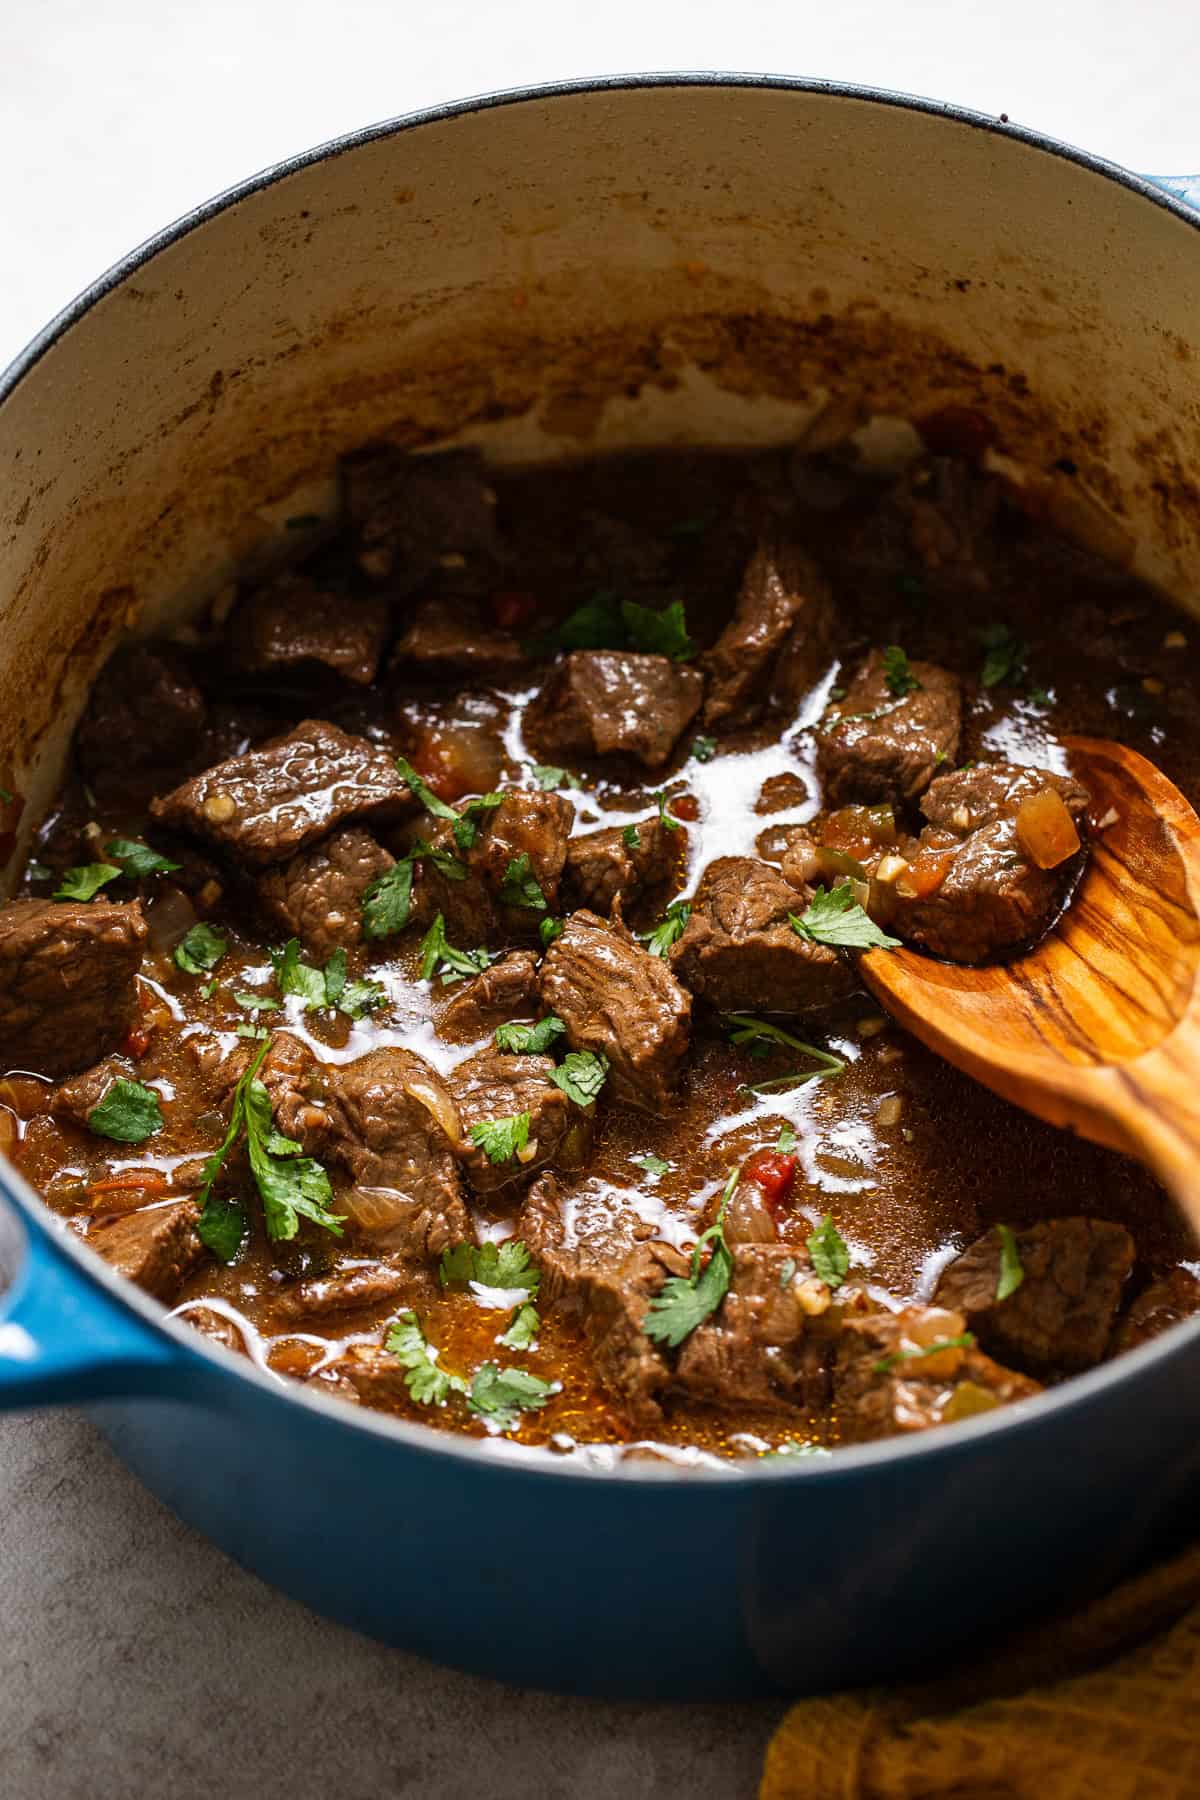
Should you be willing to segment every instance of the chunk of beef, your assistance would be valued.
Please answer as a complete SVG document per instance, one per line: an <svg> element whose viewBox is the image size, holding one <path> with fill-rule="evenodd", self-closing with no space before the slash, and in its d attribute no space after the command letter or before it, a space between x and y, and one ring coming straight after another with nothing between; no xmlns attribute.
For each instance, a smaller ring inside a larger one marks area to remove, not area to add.
<svg viewBox="0 0 1200 1800"><path fill-rule="evenodd" d="M466 1042L494 1031L499 1024L533 1014L538 998L537 956L530 951L515 951L501 958L455 994L443 1011L437 1024L440 1035Z"/></svg>
<svg viewBox="0 0 1200 1800"><path fill-rule="evenodd" d="M375 596L350 597L298 573L287 573L246 595L230 617L228 637L230 657L235 670L249 674L305 673L321 667L358 686L369 686L376 676L389 628L389 610L386 600Z"/></svg>
<svg viewBox="0 0 1200 1800"><path fill-rule="evenodd" d="M285 1318L295 1321L324 1318L332 1314L377 1306L397 1299L413 1288L412 1276L404 1271L379 1262L366 1262L328 1277L301 1281L281 1297L278 1308Z"/></svg>
<svg viewBox="0 0 1200 1800"><path fill-rule="evenodd" d="M827 659L833 619L832 597L826 580L808 554L793 542L767 541L759 545L745 571L733 617L702 662L709 681L703 719L709 728L725 723L744 725L760 715L770 687L780 684L787 695L797 700L816 682Z"/></svg>
<svg viewBox="0 0 1200 1800"><path fill-rule="evenodd" d="M838 1334L832 1368L832 1394L842 1438L848 1442L864 1441L952 1422L1040 1392L1039 1383L999 1365L977 1348L948 1342L964 1334L965 1324L962 1314L937 1308L912 1307L897 1313L879 1311L845 1318Z"/></svg>
<svg viewBox="0 0 1200 1800"><path fill-rule="evenodd" d="M417 1259L436 1256L449 1245L472 1236L455 1155L462 1135L454 1100L442 1078L420 1058L401 1048L384 1048L327 1070L326 1121L323 1146L326 1159L350 1173L358 1192L347 1203L360 1230L370 1237L374 1247ZM377 1210L382 1224L376 1232L363 1222Z"/></svg>
<svg viewBox="0 0 1200 1800"><path fill-rule="evenodd" d="M440 823L432 834L434 845L466 870L465 875L452 880L429 858L424 862L417 896L418 916L426 922L441 912L451 941L464 946L538 938L540 922L559 908L559 888L575 809L561 794L509 789L500 805L479 817L475 843L465 852L456 845L449 822ZM517 877L524 869L521 858L528 857L528 873L545 903L539 906L532 888L525 894Z"/></svg>
<svg viewBox="0 0 1200 1800"><path fill-rule="evenodd" d="M539 1305L546 1310L561 1306L581 1321L596 1376L619 1410L636 1428L651 1428L663 1418L660 1397L671 1382L671 1368L661 1348L644 1335L643 1324L650 1302L670 1276L686 1275L687 1260L670 1246L653 1242L609 1250L586 1242L576 1246L565 1245L558 1188L552 1175L544 1175L531 1187L518 1221L518 1235L528 1245L541 1271Z"/></svg>
<svg viewBox="0 0 1200 1800"><path fill-rule="evenodd" d="M617 899L626 907L647 892L674 880L680 871L686 849L686 832L682 829L670 830L659 817L639 822L635 828L636 842L629 844L624 827L605 828L572 838L567 846L563 888L567 903L572 908L583 906L599 914L607 914Z"/></svg>
<svg viewBox="0 0 1200 1800"><path fill-rule="evenodd" d="M911 867L893 882L886 910L888 924L895 934L951 960L967 963L983 962L1036 940L1047 930L1064 903L1080 866L1075 854L1052 868L1039 868L1024 848L1018 821L1022 803L1051 790L1060 796L1072 820L1079 819L1087 807L1087 792L1071 778L1007 763L995 763L953 772L932 783L921 805L930 821L917 842L906 847Z"/></svg>
<svg viewBox="0 0 1200 1800"><path fill-rule="evenodd" d="M1004 1301L996 1298L1001 1272L1001 1234L991 1230L946 1267L937 1286L935 1302L963 1314L985 1350L1009 1363L1036 1373L1078 1371L1101 1361L1134 1256L1133 1240L1122 1226L1098 1219L1075 1217L1050 1220L1013 1233L1025 1278Z"/></svg>
<svg viewBox="0 0 1200 1800"><path fill-rule="evenodd" d="M98 1106L118 1079L133 1080L136 1076L130 1065L123 1060L110 1057L93 1067L62 1083L55 1089L51 1103L51 1110L54 1116L86 1129L91 1112Z"/></svg>
<svg viewBox="0 0 1200 1800"><path fill-rule="evenodd" d="M480 679L501 679L522 668L528 659L516 637L497 626L474 600L459 596L432 596L418 602L394 651L394 664L404 672L438 677L471 676Z"/></svg>
<svg viewBox="0 0 1200 1800"><path fill-rule="evenodd" d="M894 497L902 519L906 519L910 546L928 571L967 587L985 588L990 584L988 566L994 552L994 528L1002 491L998 477L978 473L958 456L935 456L915 466L899 483Z"/></svg>
<svg viewBox="0 0 1200 1800"><path fill-rule="evenodd" d="M391 591L409 593L423 586L440 567L459 571L486 569L498 554L494 495L478 452L463 449L418 457L388 444L346 457L341 466L346 513L352 527L359 565L370 577L387 582Z"/></svg>
<svg viewBox="0 0 1200 1800"><path fill-rule="evenodd" d="M302 850L287 862L268 869L257 880L258 897L265 913L288 937L297 936L307 950L324 961L338 948L352 949L362 941L362 899L370 884L394 866L394 858L361 826L351 825L334 832L310 849Z"/></svg>
<svg viewBox="0 0 1200 1800"><path fill-rule="evenodd" d="M393 819L413 809L416 803L389 753L324 721L305 720L284 738L216 765L150 804L154 818L207 839L240 860L256 866L282 862L337 827L355 819Z"/></svg>
<svg viewBox="0 0 1200 1800"><path fill-rule="evenodd" d="M654 770L667 762L678 740L700 708L705 682L699 670L679 666L664 656L605 651L577 651L563 658L552 672L540 700L531 710L530 727L548 753L562 757L623 754Z"/></svg>
<svg viewBox="0 0 1200 1800"><path fill-rule="evenodd" d="M86 1240L117 1272L168 1304L176 1299L184 1281L206 1254L196 1229L200 1209L193 1200L185 1200L137 1211L94 1227Z"/></svg>
<svg viewBox="0 0 1200 1800"><path fill-rule="evenodd" d="M206 700L177 654L163 647L153 649L141 644L117 651L98 675L77 730L76 743L83 772L89 781L103 783L106 777L133 769L180 766L200 748L207 720Z"/></svg>
<svg viewBox="0 0 1200 1800"><path fill-rule="evenodd" d="M1145 1287L1118 1322L1110 1347L1110 1354L1116 1354L1150 1341L1176 1324L1200 1312L1200 1281L1185 1268L1174 1268Z"/></svg>
<svg viewBox="0 0 1200 1800"><path fill-rule="evenodd" d="M448 1077L448 1085L456 1103L461 1124L463 1165L474 1190L485 1197L522 1181L551 1163L561 1169L577 1165L585 1159L591 1136L590 1120L550 1078L555 1063L549 1056L525 1054L507 1055L491 1048L459 1065ZM530 1130L525 1148L501 1164L491 1162L483 1149L470 1141L471 1128L489 1121L510 1118L528 1113Z"/></svg>
<svg viewBox="0 0 1200 1800"><path fill-rule="evenodd" d="M563 1019L570 1048L605 1055L609 1062L608 1087L614 1099L652 1112L665 1109L689 1041L691 1001L664 962L611 930L593 914L581 910L570 917L562 934L551 945L541 966L540 989L544 1008Z"/></svg>
<svg viewBox="0 0 1200 1800"><path fill-rule="evenodd" d="M679 1351L673 1383L693 1400L729 1408L814 1411L826 1405L829 1389L828 1364L840 1314L827 1286L814 1277L806 1250L779 1243L738 1245L729 1289L718 1310L687 1336Z"/></svg>
<svg viewBox="0 0 1200 1800"><path fill-rule="evenodd" d="M851 801L890 801L898 804L916 799L929 784L939 766L955 758L960 737L961 695L957 678L928 662L911 662L909 672L920 685L908 694L896 695L889 688L883 655L875 649L852 679L843 699L828 708L817 734L817 758L827 806L836 807Z"/></svg>
<svg viewBox="0 0 1200 1800"><path fill-rule="evenodd" d="M55 1078L95 1064L121 1042L137 1013L136 979L148 930L139 905L19 900L0 907L0 1067L25 1069Z"/></svg>
<svg viewBox="0 0 1200 1800"><path fill-rule="evenodd" d="M306 1155L322 1155L330 1125L326 1104L330 1071L318 1062L306 1043L286 1030L275 1030L257 1077L269 1094L276 1131L301 1145ZM227 1053L220 1038L196 1032L186 1038L185 1045L208 1088L215 1108L227 1111L236 1088L261 1046L253 1042L240 1043L232 1054Z"/></svg>
<svg viewBox="0 0 1200 1800"><path fill-rule="evenodd" d="M834 950L803 938L792 928L788 917L803 910L806 898L770 866L748 857L724 857L708 865L695 897L686 929L670 951L671 970L691 993L720 1010L801 1014L826 1005L852 992L856 986L854 971Z"/></svg>

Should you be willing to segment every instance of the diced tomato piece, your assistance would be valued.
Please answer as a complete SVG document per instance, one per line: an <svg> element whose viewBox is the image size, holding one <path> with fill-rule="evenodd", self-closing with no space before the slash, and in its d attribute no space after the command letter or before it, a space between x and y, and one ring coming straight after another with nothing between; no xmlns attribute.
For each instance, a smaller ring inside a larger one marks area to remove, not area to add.
<svg viewBox="0 0 1200 1800"><path fill-rule="evenodd" d="M917 428L927 448L935 455L959 456L969 461L979 462L997 438L996 428L986 414L967 406L951 405L917 420Z"/></svg>
<svg viewBox="0 0 1200 1800"><path fill-rule="evenodd" d="M924 899L937 891L947 878L954 861L954 851L932 851L925 850L915 858L905 873L899 876L895 884L896 892L906 898Z"/></svg>
<svg viewBox="0 0 1200 1800"><path fill-rule="evenodd" d="M494 620L499 627L506 630L517 630L530 622L538 610L538 602L533 594L521 591L501 591L491 594L490 604Z"/></svg>
<svg viewBox="0 0 1200 1800"><path fill-rule="evenodd" d="M136 1060L146 1054L151 1042L151 1032L144 1027L136 1026L130 1028L121 1046L122 1054Z"/></svg>
<svg viewBox="0 0 1200 1800"><path fill-rule="evenodd" d="M136 1189L144 1192L148 1195L164 1193L170 1189L170 1180L162 1171L146 1170L130 1170L96 1183L88 1184L86 1191L89 1196L123 1192Z"/></svg>
<svg viewBox="0 0 1200 1800"><path fill-rule="evenodd" d="M751 1155L743 1166L741 1178L750 1180L760 1187L769 1205L774 1208L782 1207L789 1197L794 1183L798 1161L797 1155L770 1150L762 1150Z"/></svg>
<svg viewBox="0 0 1200 1800"><path fill-rule="evenodd" d="M699 817L700 810L698 800L694 795L686 793L669 801L667 810L672 815L685 822L695 822Z"/></svg>

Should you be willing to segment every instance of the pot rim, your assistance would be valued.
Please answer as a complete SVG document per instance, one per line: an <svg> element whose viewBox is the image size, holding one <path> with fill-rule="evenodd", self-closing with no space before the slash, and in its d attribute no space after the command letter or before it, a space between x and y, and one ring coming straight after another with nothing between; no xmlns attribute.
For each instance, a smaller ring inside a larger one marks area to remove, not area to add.
<svg viewBox="0 0 1200 1800"><path fill-rule="evenodd" d="M237 1377L287 1405L310 1409L343 1427L398 1442L417 1454L454 1459L520 1479L669 1487L677 1505L722 1485L734 1497L771 1481L850 1481L878 1466L954 1460L985 1439L1019 1439L1166 1362L1189 1353L1200 1336L1200 1315L1174 1326L1160 1337L1041 1394L944 1429L838 1449L832 1457L766 1459L717 1469L635 1463L602 1470L565 1456L514 1446L511 1457L492 1448L504 1440L477 1439L359 1407L259 1369L252 1360L225 1349L113 1271L75 1235L58 1227L49 1208L17 1171L0 1160L0 1197L12 1203L23 1225L27 1259L38 1236L50 1241L78 1278L190 1356L211 1363L215 1372ZM55 315L0 374L0 407L54 345L98 303L161 252L226 210L295 173L384 138L496 108L588 94L646 89L706 88L812 94L922 113L992 133L1088 169L1200 229L1200 212L1150 179L1029 127L953 104L858 84L764 73L690 71L627 73L527 85L441 103L348 132L268 166L193 208L128 252Z"/></svg>

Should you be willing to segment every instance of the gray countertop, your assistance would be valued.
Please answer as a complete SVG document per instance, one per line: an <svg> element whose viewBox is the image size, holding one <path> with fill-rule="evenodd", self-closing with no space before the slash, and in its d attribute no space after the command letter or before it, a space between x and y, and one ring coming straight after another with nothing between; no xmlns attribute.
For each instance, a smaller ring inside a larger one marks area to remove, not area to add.
<svg viewBox="0 0 1200 1800"><path fill-rule="evenodd" d="M271 160L351 127L453 96L599 70L689 68L773 69L893 86L1011 115L1142 169L1175 174L1200 168L1192 76L1200 48L1200 11L1191 0L1158 0L1142 10L1120 0L1007 0L1003 27L958 0L844 0L836 7L798 8L794 1L616 0L592 10L528 0L516 11L474 0L447 0L419 20L395 0L208 0L202 8L149 0L9 0L0 65L0 216L6 277L0 287L0 366L62 304L130 246L192 205ZM0 1795L6 1800L187 1799L372 1800L405 1793L431 1800L622 1796L733 1800L754 1793L764 1742L779 1707L609 1707L518 1692L447 1672L358 1638L274 1594L173 1519L126 1474L85 1419L56 1414L0 1421Z"/></svg>
<svg viewBox="0 0 1200 1800"><path fill-rule="evenodd" d="M181 1524L126 1472L88 1421L72 1412L7 1418L0 1441L0 1593L4 1600L0 1654L0 1794L7 1800L214 1800L381 1799L402 1795L432 1800L672 1800L732 1800L754 1794L766 1738L781 1709L778 1704L691 1707L599 1704L518 1690L443 1670L332 1625L269 1589Z"/></svg>

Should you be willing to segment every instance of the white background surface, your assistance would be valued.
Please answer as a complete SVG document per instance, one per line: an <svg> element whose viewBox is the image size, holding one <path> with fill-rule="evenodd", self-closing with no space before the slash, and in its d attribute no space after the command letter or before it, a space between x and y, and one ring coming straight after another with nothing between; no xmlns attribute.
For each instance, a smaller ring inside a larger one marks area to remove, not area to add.
<svg viewBox="0 0 1200 1800"><path fill-rule="evenodd" d="M565 0L447 0L420 6L405 0L0 0L0 364L102 268L175 215L267 163L345 130L447 98L539 80L622 70L684 68L766 70L885 85L1001 113L1144 171L1175 174L1200 171L1200 7L1192 0L850 0L614 0L592 7ZM158 1799L377 1800L402 1793L426 1800L593 1799L725 1800L752 1793L763 1741L778 1708L604 1708L523 1695L444 1673L326 1626L265 1589L174 1522L127 1477L83 1421L59 1415L0 1426L0 1794L6 1800Z"/></svg>

